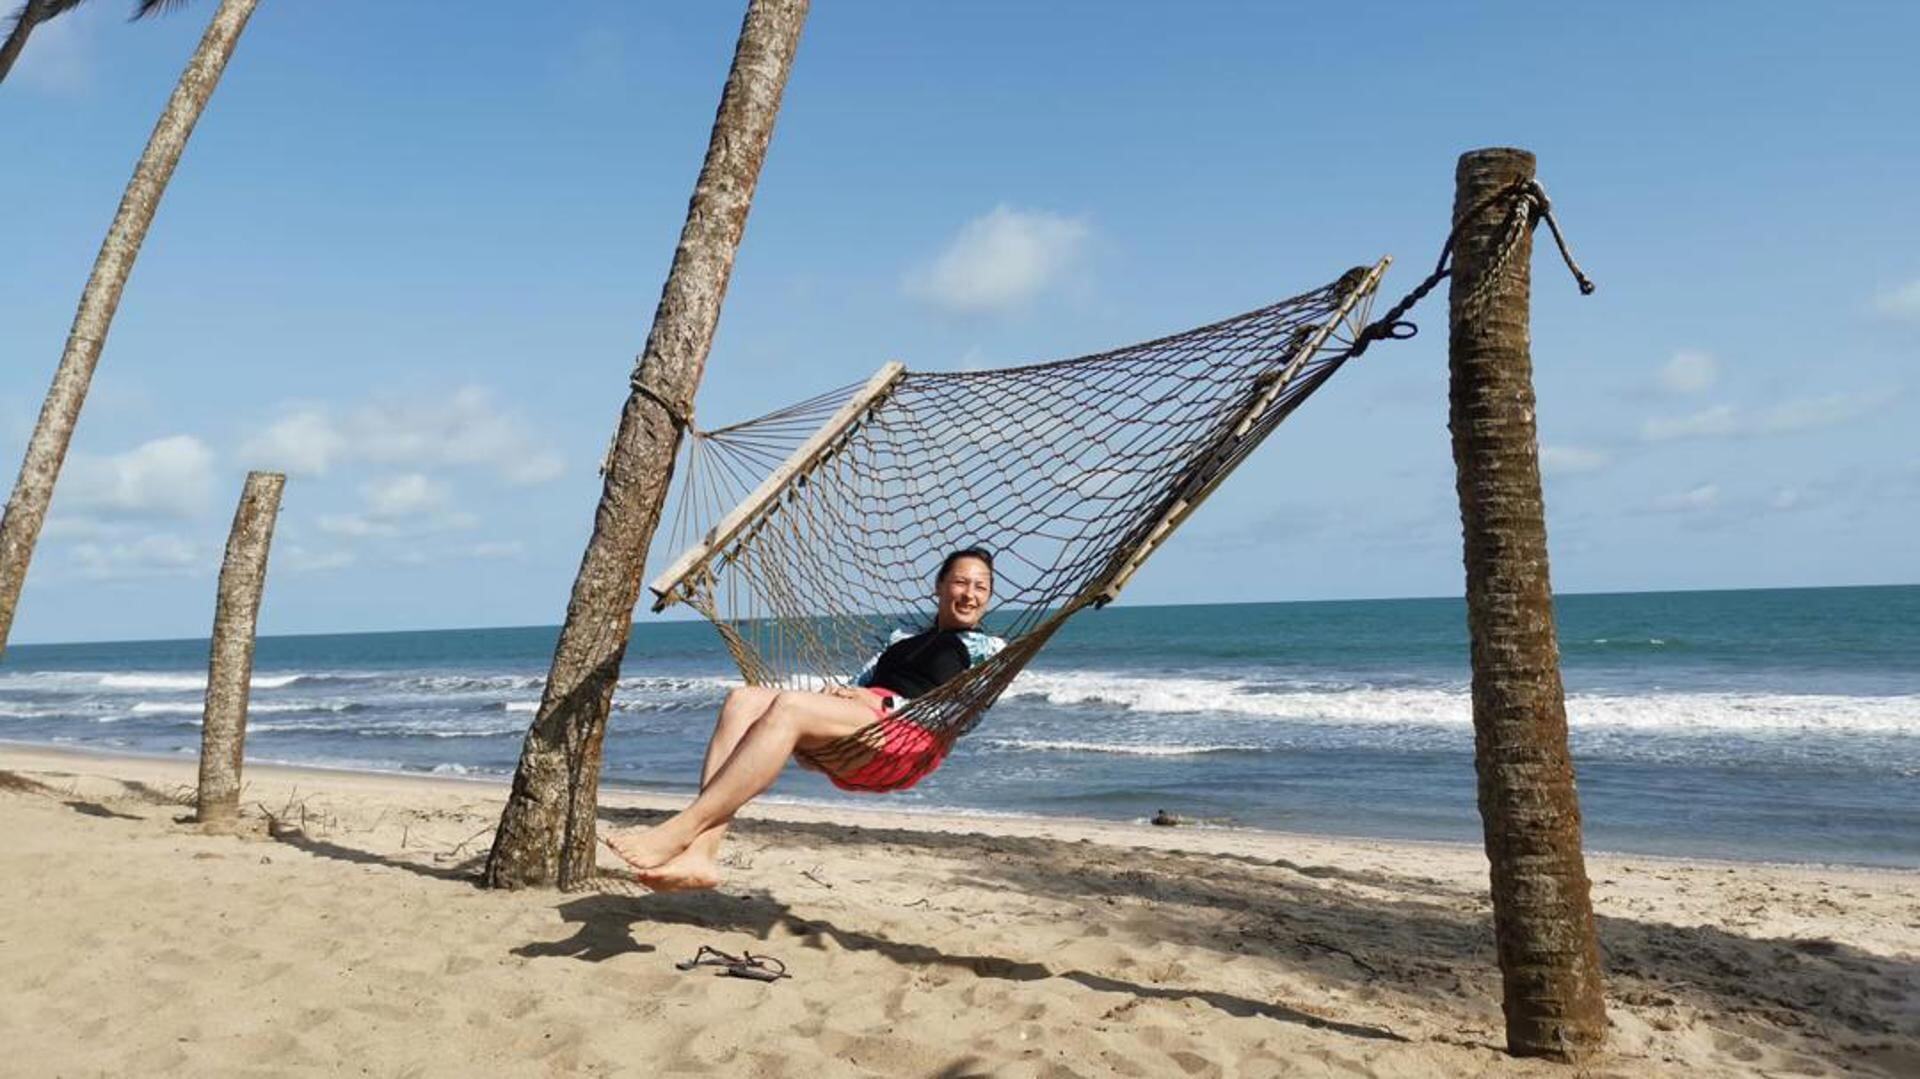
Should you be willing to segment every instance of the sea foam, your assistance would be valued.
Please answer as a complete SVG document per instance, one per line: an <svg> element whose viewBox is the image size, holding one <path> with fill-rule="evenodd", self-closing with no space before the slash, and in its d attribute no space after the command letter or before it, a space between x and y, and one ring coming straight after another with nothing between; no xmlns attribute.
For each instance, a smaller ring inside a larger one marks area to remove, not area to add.
<svg viewBox="0 0 1920 1079"><path fill-rule="evenodd" d="M1267 748L1255 745L1159 744L1133 744L1033 739L982 738L978 740L981 748L1034 752L1077 752L1152 757L1173 757L1233 753L1264 752Z"/></svg>
<svg viewBox="0 0 1920 1079"><path fill-rule="evenodd" d="M1472 725L1472 696L1465 686L1429 688L1357 686L1341 690L1278 690L1273 683L1183 676L1158 677L1098 671L1028 671L1011 685L1006 699L1067 709L1262 719L1302 723L1405 724L1463 727ZM1569 724L1577 729L1617 728L1647 732L1852 733L1920 736L1920 695L1868 696L1762 693L1657 691L1631 694L1573 693L1566 700Z"/></svg>
<svg viewBox="0 0 1920 1079"><path fill-rule="evenodd" d="M96 684L101 688L119 690L204 691L208 680L204 674L143 673L101 674ZM307 676L300 674L281 675L254 675L250 684L253 689L274 689L287 687Z"/></svg>

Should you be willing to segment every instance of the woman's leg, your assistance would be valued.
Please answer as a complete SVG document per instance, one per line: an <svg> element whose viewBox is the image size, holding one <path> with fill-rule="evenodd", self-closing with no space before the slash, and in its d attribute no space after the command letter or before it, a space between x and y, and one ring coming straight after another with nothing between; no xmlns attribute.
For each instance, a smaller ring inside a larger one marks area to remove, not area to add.
<svg viewBox="0 0 1920 1079"><path fill-rule="evenodd" d="M743 686L730 691L721 709L703 760L701 783L703 789L731 754L735 746L751 725L763 717L780 694L779 690L761 686Z"/></svg>
<svg viewBox="0 0 1920 1079"><path fill-rule="evenodd" d="M704 757L700 785L702 791L723 765L747 730L768 711L780 692L776 689L759 686L743 686L730 691L720 711ZM711 887L718 883L717 852L726 830L726 824L722 823L704 832L678 860L686 860L689 854L698 854L702 864L679 875L688 878L681 882L682 886ZM643 834L645 828L609 832L605 840L618 852L626 834Z"/></svg>
<svg viewBox="0 0 1920 1079"><path fill-rule="evenodd" d="M690 848L705 832L728 823L740 806L769 787L796 748L817 748L858 730L872 722L875 714L866 702L814 693L784 692L777 695L761 717L748 724L719 768L706 778L701 793L689 807L663 823L638 834L612 837L609 842L625 860L643 870L664 866ZM721 740L721 730L716 729L715 744Z"/></svg>
<svg viewBox="0 0 1920 1079"><path fill-rule="evenodd" d="M700 786L704 790L727 760L749 728L766 714L779 694L779 690L761 686L743 686L730 692L723 706L704 758ZM689 851L703 855L709 867L716 862L719 848L727 829L727 822L723 822L704 831L690 847Z"/></svg>

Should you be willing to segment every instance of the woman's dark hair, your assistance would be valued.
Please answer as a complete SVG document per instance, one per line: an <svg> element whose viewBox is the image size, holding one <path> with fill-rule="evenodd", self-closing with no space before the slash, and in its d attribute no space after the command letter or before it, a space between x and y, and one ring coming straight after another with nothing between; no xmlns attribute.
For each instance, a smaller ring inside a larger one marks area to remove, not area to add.
<svg viewBox="0 0 1920 1079"><path fill-rule="evenodd" d="M935 578L937 584L944 580L955 563L962 558L978 559L988 566L990 573L994 570L993 555L984 548L974 546L953 551L945 557Z"/></svg>

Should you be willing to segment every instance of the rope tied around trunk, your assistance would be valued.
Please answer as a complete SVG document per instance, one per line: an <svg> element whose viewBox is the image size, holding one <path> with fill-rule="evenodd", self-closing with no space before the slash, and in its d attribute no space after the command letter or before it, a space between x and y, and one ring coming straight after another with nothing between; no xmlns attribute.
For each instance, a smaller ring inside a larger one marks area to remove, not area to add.
<svg viewBox="0 0 1920 1079"><path fill-rule="evenodd" d="M684 399L671 397L647 385L645 381L646 372L643 367L636 369L629 382L632 393L653 402L666 412L678 435L684 435L691 432L698 436L698 430L694 425L694 414L691 402ZM615 429L598 470L602 478L610 472L619 441L619 430Z"/></svg>
<svg viewBox="0 0 1920 1079"><path fill-rule="evenodd" d="M1490 208L1503 202L1510 202L1500 247L1486 272L1463 303L1470 312L1482 309L1506 277L1505 271L1522 238L1544 220L1548 226L1564 263L1573 276L1582 295L1591 295L1597 286L1578 264L1553 213L1550 199L1538 179L1519 180L1489 195L1458 218L1451 227L1433 271L1398 302L1362 331L1351 355L1362 355L1373 341L1383 339L1404 340L1416 336L1419 327L1404 316L1451 274L1454 250L1463 226Z"/></svg>
<svg viewBox="0 0 1920 1079"><path fill-rule="evenodd" d="M646 371L642 369L635 372L630 381L632 392L658 405L666 412L676 428L683 432L694 426L694 411L691 402L679 397L671 397L645 383Z"/></svg>

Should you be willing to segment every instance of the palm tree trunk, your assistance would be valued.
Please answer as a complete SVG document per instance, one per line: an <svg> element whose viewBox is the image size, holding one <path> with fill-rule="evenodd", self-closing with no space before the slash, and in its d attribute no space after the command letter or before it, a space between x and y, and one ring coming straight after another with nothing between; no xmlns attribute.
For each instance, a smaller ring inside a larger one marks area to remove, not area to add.
<svg viewBox="0 0 1920 1079"><path fill-rule="evenodd" d="M639 358L608 460L594 530L578 573L541 704L528 734L483 878L489 887L577 886L593 876L599 769L608 713L632 625L647 553L672 474L673 462L714 335L727 286L809 3L805 0L751 0L687 217L644 351Z"/></svg>
<svg viewBox="0 0 1920 1079"><path fill-rule="evenodd" d="M38 24L45 18L48 0L27 0L15 24L10 31L4 43L0 43L0 83L4 83L25 44Z"/></svg>
<svg viewBox="0 0 1920 1079"><path fill-rule="evenodd" d="M1451 425L1464 539L1477 770L1510 1052L1570 1059L1599 1047L1606 1032L1602 980L1581 843L1580 815L1567 737L1538 464L1529 343L1530 227L1514 230L1512 214L1528 212L1515 198L1488 198L1534 178L1534 157L1523 150L1493 149L1463 154L1456 173L1455 217L1459 222L1451 287Z"/></svg>
<svg viewBox="0 0 1920 1079"><path fill-rule="evenodd" d="M192 131L218 81L258 0L222 0L160 119L138 163L89 277L57 371L26 451L21 470L0 526L0 656L4 653L24 579L84 400L122 292L161 198Z"/></svg>
<svg viewBox="0 0 1920 1079"><path fill-rule="evenodd" d="M259 613L274 528L285 484L283 473L255 471L248 473L232 523L218 584L215 618L210 643L209 674L204 703L196 819L202 825L222 825L238 817L246 728Z"/></svg>

